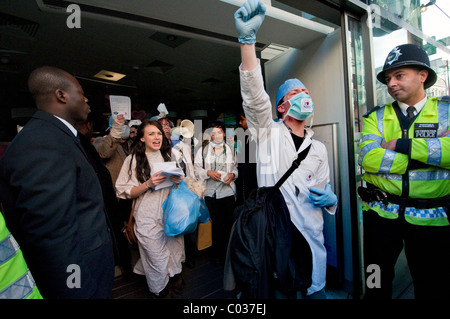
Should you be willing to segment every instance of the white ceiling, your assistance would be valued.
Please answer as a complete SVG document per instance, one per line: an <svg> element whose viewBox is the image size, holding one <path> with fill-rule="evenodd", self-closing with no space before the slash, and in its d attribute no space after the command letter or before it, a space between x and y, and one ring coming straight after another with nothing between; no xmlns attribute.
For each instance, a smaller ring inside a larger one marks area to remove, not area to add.
<svg viewBox="0 0 450 319"><path fill-rule="evenodd" d="M155 110L160 101L166 103L168 109L182 113L190 109L220 107L229 103L240 103L239 80L237 73L240 57L233 15L243 1L237 0L151 0L80 0L74 1L52 0L0 0L0 83L15 86L18 91L27 91L23 86L30 71L39 65L56 65L79 77L82 86L93 85L93 75L103 69L128 75L118 82L119 86L109 85L109 92L129 87L141 96L146 96L151 102L143 107ZM265 21L258 34L258 51L271 42L300 49L331 32L331 28L299 17L295 17L270 6ZM66 9L71 2L81 6L81 29L69 29L66 24L69 14ZM25 24L38 24L34 28ZM105 87L102 83L94 85Z"/></svg>

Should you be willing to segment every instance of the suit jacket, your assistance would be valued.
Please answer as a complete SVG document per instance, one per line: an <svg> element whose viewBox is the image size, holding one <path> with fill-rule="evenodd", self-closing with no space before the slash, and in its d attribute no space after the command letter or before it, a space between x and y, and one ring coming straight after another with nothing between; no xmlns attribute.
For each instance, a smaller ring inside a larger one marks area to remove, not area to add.
<svg viewBox="0 0 450 319"><path fill-rule="evenodd" d="M111 235L113 243L115 259L115 264L118 264L119 253L117 244L119 240L128 243L121 232L122 227L124 226L120 211L119 202L117 198L111 175L108 169L103 162L97 151L90 141L87 137L79 133L80 142L86 154L89 161L93 167L101 186L106 213L108 226L112 229ZM126 221L128 221L127 217Z"/></svg>
<svg viewBox="0 0 450 319"><path fill-rule="evenodd" d="M13 139L0 161L0 196L7 225L21 247L29 267L44 298L107 298L112 290L114 275L114 260L110 230L107 225L102 192L97 176L78 140L64 123L49 113L37 111L19 134Z"/></svg>

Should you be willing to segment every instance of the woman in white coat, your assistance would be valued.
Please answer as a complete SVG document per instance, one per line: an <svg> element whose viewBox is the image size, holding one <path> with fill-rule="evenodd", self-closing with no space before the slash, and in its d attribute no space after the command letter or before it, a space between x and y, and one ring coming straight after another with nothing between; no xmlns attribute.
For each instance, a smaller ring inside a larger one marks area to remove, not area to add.
<svg viewBox="0 0 450 319"><path fill-rule="evenodd" d="M205 181L206 186L205 197L205 202L208 208L212 222L212 252L215 263L219 264L224 262L230 233L233 221L233 214L236 204L236 190L235 181L238 176L238 172L232 149L225 142L225 126L223 122L217 121L213 121L205 131L206 135L212 135L207 145L197 151L194 162L195 174L199 181Z"/></svg>
<svg viewBox="0 0 450 319"><path fill-rule="evenodd" d="M306 239L311 249L312 255L312 283L304 297L312 297L327 298L324 291L326 274L326 249L324 245L323 226L323 209L330 214L334 214L336 210L337 199L329 184L329 170L326 149L322 143L312 139L313 131L305 126L305 118L312 114L313 106L307 89L298 79L287 80L279 89L276 100L277 104L276 109L277 113L281 119L276 123L272 118L272 107L269 96L265 91L260 64L255 52L256 33L264 18L265 12L265 5L256 0L248 0L235 14L236 27L239 35L242 63L240 68L241 93L243 100L243 105L249 128L257 142L257 168L258 186L273 186L289 168L299 153L312 144L307 156L286 182L281 186L281 192L289 209L291 220L298 230ZM317 185L325 185L324 188Z"/></svg>

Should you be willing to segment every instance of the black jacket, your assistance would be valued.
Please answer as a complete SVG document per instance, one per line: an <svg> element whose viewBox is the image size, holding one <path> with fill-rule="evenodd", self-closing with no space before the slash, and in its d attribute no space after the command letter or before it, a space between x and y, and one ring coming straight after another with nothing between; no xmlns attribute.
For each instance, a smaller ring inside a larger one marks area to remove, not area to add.
<svg viewBox="0 0 450 319"><path fill-rule="evenodd" d="M37 111L19 134L13 140L0 160L0 196L7 225L21 247L27 263L44 298L107 298L111 293L114 277L114 260L110 230L107 225L101 187L94 170L88 160L85 152L77 139L64 123L49 113ZM74 283L77 273L72 269L79 269L81 288L70 288L70 282Z"/></svg>

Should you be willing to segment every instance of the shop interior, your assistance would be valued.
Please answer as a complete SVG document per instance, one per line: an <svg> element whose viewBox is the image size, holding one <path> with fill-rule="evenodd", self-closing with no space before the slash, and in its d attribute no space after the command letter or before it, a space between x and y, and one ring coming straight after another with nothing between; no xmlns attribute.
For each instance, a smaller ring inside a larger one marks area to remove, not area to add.
<svg viewBox="0 0 450 319"><path fill-rule="evenodd" d="M204 119L209 120L226 117L231 127L235 125L234 114L239 111L241 103L238 66L241 61L233 15L240 1L125 1L104 1L17 0L0 2L0 93L1 105L0 142L9 142L17 132L16 124L23 125L35 109L26 86L26 79L34 68L44 65L52 65L63 69L74 75L83 87L91 107L95 130L100 132L107 127L110 113L109 95L122 95L130 97L133 112L132 117L139 119L158 115L157 106L164 102L172 119ZM306 30L285 11L272 7L258 36L257 50L263 61L291 47L300 48L329 32L328 28L305 18L299 22L310 24ZM302 30L302 37L293 37L289 35Z"/></svg>

